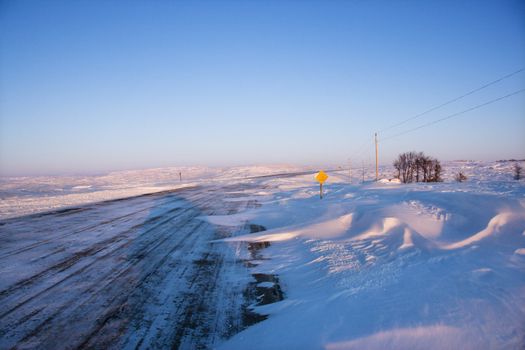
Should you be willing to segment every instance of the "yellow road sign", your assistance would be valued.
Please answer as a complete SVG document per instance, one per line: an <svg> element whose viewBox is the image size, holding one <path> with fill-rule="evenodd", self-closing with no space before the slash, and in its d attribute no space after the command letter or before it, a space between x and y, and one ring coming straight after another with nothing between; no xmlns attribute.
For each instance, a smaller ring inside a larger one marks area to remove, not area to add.
<svg viewBox="0 0 525 350"><path fill-rule="evenodd" d="M321 184L325 182L327 180L328 176L325 172L321 170L314 176L317 181Z"/></svg>

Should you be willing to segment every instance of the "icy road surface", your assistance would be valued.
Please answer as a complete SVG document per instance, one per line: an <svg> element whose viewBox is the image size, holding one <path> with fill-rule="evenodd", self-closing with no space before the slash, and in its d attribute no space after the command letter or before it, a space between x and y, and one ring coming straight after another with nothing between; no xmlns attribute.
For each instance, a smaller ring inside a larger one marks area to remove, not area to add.
<svg viewBox="0 0 525 350"><path fill-rule="evenodd" d="M242 185L195 187L94 204L47 213L0 221L0 348L34 348L49 349L72 348L207 348L246 327L243 292L251 277L235 255L238 243L227 245L210 243L216 239L227 237L243 227L213 225L203 218L212 215L231 215L257 205L256 200L239 198L239 192L251 185L247 183Z"/></svg>

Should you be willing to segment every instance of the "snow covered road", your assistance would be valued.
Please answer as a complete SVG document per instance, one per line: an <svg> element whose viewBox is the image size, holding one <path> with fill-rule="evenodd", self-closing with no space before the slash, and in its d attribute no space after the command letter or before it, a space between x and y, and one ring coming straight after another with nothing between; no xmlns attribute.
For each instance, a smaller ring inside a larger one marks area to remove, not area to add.
<svg viewBox="0 0 525 350"><path fill-rule="evenodd" d="M234 250L239 243L229 245L209 243L212 240L227 237L240 227L216 227L201 218L207 215L227 215L257 205L254 200L235 200L236 192L250 185L213 186L182 189L89 205L42 214L6 220L0 223L0 338L0 348L113 348L207 348L223 338L243 329L243 291L250 277L236 259Z"/></svg>

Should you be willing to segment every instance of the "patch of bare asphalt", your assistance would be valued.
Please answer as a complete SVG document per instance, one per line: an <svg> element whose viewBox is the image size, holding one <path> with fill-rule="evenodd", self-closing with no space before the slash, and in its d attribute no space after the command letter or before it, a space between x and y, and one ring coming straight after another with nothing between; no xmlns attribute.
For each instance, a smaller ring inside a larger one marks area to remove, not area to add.
<svg viewBox="0 0 525 350"><path fill-rule="evenodd" d="M260 314L254 311L253 305L264 305L274 303L284 299L284 294L281 288L278 275L274 274L252 273L253 281L249 282L243 293L244 301L242 309L242 314L243 328L245 328L267 319L269 315ZM262 254L262 250L270 246L270 242L262 241L264 242L251 242L247 244L247 248L250 254L250 258L244 261L245 267L252 268L257 266L259 261L265 259ZM261 232L266 230L265 226L254 224L249 224L248 227L251 233Z"/></svg>

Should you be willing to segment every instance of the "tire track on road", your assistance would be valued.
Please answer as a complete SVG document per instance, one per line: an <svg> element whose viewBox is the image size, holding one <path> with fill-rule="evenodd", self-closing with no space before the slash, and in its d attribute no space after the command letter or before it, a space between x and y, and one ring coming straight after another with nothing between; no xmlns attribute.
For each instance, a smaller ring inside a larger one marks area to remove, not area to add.
<svg viewBox="0 0 525 350"><path fill-rule="evenodd" d="M114 248L59 280L40 291L26 298L13 307L4 311L0 316L0 320L27 303L65 282L76 275L81 273L93 265L114 254L119 250L125 248L140 237L160 228L163 225L176 218L194 210L194 207L186 207L179 215L167 218L155 225L146 229L137 236L131 237L115 247L112 243L120 242L128 237L132 231L143 229L146 225L151 224L164 217L169 213L178 211L181 208L174 208L154 217L148 219L143 225L137 224L123 232L74 254L74 256L67 258L39 273L17 283L7 289L0 291L0 303L7 305L11 304L6 299L16 291L22 288L26 288L33 284L37 283L43 279L49 279L56 272L62 272L68 270L84 258L90 258L110 247ZM203 196L203 201L208 197Z"/></svg>
<svg viewBox="0 0 525 350"><path fill-rule="evenodd" d="M198 218L203 215L225 215L256 206L254 200L223 202L225 191L234 190L233 196L254 187L251 182L237 185L212 186L161 196L150 196L151 202L141 203L128 202L131 211L121 215L124 206L117 205L118 217L109 217L114 207L111 203L102 203L97 218L93 219L93 211L89 216L90 224L86 227L74 227L72 232L54 234L52 226L40 231L52 234L33 247L24 246L16 252L7 252L12 257L21 257L32 249L48 249L48 255L65 256L57 261L43 257L30 262L37 265L42 260L43 269L4 288L0 293L0 303L6 306L0 315L0 348L39 346L43 348L111 348L134 347L138 348L190 346L204 349L226 332L224 326L216 322L219 305L238 305L234 302L219 303L218 297L235 298L234 292L222 292L228 285L220 281L222 274L227 273L224 260L224 251L208 242L219 235L214 226ZM77 237L83 246L90 242L81 233L91 231L100 234L101 238L77 251L64 253L59 244L64 237ZM149 211L153 214L138 224L133 218ZM73 211L68 215L75 215L74 225L82 222L81 213ZM54 224L52 215L45 218ZM47 223L39 218L38 225ZM148 207L135 210L144 204ZM29 221L29 227L37 222ZM91 220L99 220L94 225ZM229 228L229 232L239 228Z"/></svg>
<svg viewBox="0 0 525 350"><path fill-rule="evenodd" d="M60 235L51 237L43 241L37 242L28 246L0 255L0 259L21 253L30 250L66 237L72 236L96 228L109 224L116 223L121 220L128 218L137 214L149 211L155 208L158 205L156 204L147 207L122 216L114 218L108 219L104 221L94 224L88 226L78 230ZM104 202L96 204L92 207L85 209L100 209L105 206L107 206L111 203ZM175 198L172 202L162 203L163 206L172 204L181 200L180 196ZM59 232L63 229L67 228L67 223L62 227L55 227L54 229ZM36 235L39 233L45 232L46 230L32 232ZM158 200L165 199L163 198L155 198ZM11 222L9 223L12 225L15 223ZM132 201L135 198L131 198ZM1 229L4 230L5 228Z"/></svg>

